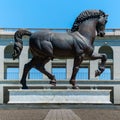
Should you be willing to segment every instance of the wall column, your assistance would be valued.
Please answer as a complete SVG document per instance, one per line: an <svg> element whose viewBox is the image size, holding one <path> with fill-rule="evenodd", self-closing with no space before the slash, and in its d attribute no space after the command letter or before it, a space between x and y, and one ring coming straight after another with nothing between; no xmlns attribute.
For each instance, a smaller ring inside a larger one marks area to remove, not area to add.
<svg viewBox="0 0 120 120"><path fill-rule="evenodd" d="M23 49L19 58L19 78L21 79L23 73L23 69L25 64L28 63L28 46L23 46Z"/></svg>
<svg viewBox="0 0 120 120"><path fill-rule="evenodd" d="M70 78L72 74L73 66L73 64L74 60L72 59L67 59L66 69L66 73L67 75L66 76L68 81Z"/></svg>
<svg viewBox="0 0 120 120"><path fill-rule="evenodd" d="M0 46L0 80L4 80L4 49L5 47L4 46Z"/></svg>
<svg viewBox="0 0 120 120"><path fill-rule="evenodd" d="M113 57L113 63L114 61L113 66L113 76L114 80L120 80L120 56L119 51L120 53L120 47L118 46L112 47L113 49L113 54L114 52Z"/></svg>
<svg viewBox="0 0 120 120"><path fill-rule="evenodd" d="M50 74L52 71L52 64L50 60L46 65L45 63L45 68ZM43 74L43 79L50 79L45 75Z"/></svg>

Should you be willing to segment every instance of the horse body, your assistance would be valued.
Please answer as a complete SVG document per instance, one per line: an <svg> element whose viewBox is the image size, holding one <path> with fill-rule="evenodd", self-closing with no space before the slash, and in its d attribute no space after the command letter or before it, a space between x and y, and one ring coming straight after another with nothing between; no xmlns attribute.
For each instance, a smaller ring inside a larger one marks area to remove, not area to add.
<svg viewBox="0 0 120 120"><path fill-rule="evenodd" d="M74 58L77 54L79 57L79 54L85 53L86 49L90 47L86 45L88 44L85 42L85 38L77 32L71 33L72 32L64 33L55 33L51 31L40 31L34 34L35 33L33 33L30 38L30 48L32 52L32 54L38 56L40 58L46 57L57 58ZM90 52L86 52L86 54L88 53Z"/></svg>
<svg viewBox="0 0 120 120"><path fill-rule="evenodd" d="M57 33L50 31L49 30L32 33L24 29L16 31L14 36L15 40L14 47L13 59L14 59L20 56L23 47L22 36L26 35L30 36L29 43L30 49L33 55L33 57L31 61L26 64L25 64L22 77L21 80L21 84L24 86L21 88L25 89L28 88L26 84L26 77L29 71L32 67L34 67L41 72L47 76L51 80L50 83L54 85L56 85L56 81L55 76L48 72L44 67L46 63L55 58L74 58L73 72L72 73L70 80L70 84L72 84L73 88L77 88L76 86L75 79L76 75L83 60L86 59L92 60L101 59L101 64L99 65L99 69L95 71L95 76L98 76L104 71L107 58L106 54L102 54L94 53L94 48L93 44L95 39L96 34L96 30L98 36L103 37L105 33L104 31L106 22L107 22L107 17L103 11L99 10L89 10L81 13L76 19L71 30L71 32L61 33Z"/></svg>

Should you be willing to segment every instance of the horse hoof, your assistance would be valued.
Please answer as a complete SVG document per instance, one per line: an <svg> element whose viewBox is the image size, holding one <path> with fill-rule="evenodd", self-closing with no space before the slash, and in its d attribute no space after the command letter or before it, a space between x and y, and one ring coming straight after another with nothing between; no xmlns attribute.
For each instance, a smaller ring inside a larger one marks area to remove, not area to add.
<svg viewBox="0 0 120 120"><path fill-rule="evenodd" d="M100 76L101 72L100 70L96 70L95 73L95 77Z"/></svg>
<svg viewBox="0 0 120 120"><path fill-rule="evenodd" d="M22 86L22 89L28 89L28 87L26 86Z"/></svg>
<svg viewBox="0 0 120 120"><path fill-rule="evenodd" d="M56 86L56 83L49 83L53 86Z"/></svg>
<svg viewBox="0 0 120 120"><path fill-rule="evenodd" d="M51 85L56 86L56 81L55 80L51 80L50 83Z"/></svg>
<svg viewBox="0 0 120 120"><path fill-rule="evenodd" d="M72 89L79 89L79 87L77 86L72 86Z"/></svg>

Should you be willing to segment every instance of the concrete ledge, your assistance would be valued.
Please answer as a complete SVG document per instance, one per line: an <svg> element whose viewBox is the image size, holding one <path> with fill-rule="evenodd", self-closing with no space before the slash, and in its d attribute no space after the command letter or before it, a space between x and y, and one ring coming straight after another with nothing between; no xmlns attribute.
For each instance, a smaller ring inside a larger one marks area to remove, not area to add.
<svg viewBox="0 0 120 120"><path fill-rule="evenodd" d="M109 104L111 103L110 98L110 94L111 90L94 90L90 89L86 90L80 90L82 89L76 90L69 89L65 90L53 89L30 89L26 90L18 89L9 89L9 102L7 103L93 103L104 104Z"/></svg>

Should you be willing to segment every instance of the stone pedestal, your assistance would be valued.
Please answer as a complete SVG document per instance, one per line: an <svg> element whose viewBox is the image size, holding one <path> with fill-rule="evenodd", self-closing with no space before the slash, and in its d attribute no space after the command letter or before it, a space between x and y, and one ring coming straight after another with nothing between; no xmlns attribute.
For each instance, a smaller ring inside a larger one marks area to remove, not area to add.
<svg viewBox="0 0 120 120"><path fill-rule="evenodd" d="M120 104L120 92L119 94L120 90L120 86L119 85L115 85L117 86L114 86L114 94L113 92L114 96L114 104Z"/></svg>
<svg viewBox="0 0 120 120"><path fill-rule="evenodd" d="M95 103L102 104L107 103L107 104L111 103L110 100L110 90L89 90L91 89L87 90L75 90L69 89L65 90L45 89L32 89L26 90L14 89L10 89L9 92L9 102L7 103Z"/></svg>

